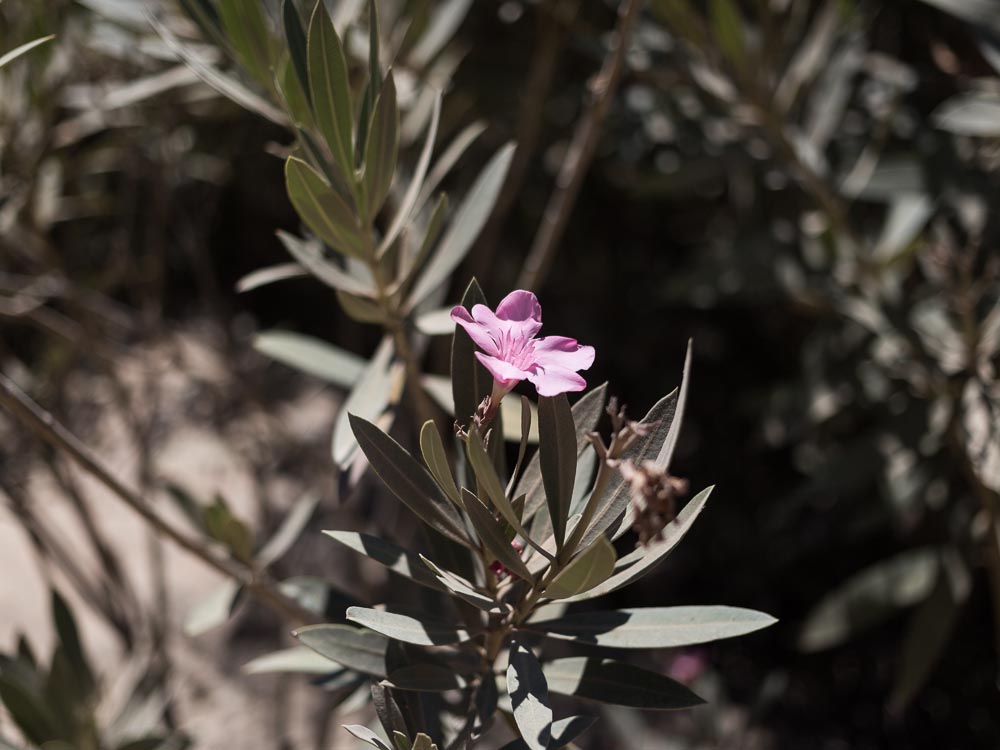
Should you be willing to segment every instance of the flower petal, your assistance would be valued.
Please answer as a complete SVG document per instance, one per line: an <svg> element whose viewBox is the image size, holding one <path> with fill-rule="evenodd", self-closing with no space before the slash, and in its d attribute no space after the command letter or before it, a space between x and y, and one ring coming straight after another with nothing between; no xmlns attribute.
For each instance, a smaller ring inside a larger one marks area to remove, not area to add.
<svg viewBox="0 0 1000 750"><path fill-rule="evenodd" d="M508 320L497 315L489 308L484 305L475 305L472 310L472 317L479 323L497 331L496 338L498 342L506 337L515 348L520 349L524 342L533 337L541 327L541 322L530 318L523 320Z"/></svg>
<svg viewBox="0 0 1000 750"><path fill-rule="evenodd" d="M520 381L530 377L530 373L526 372L503 360L480 352L476 352L476 357L491 374L495 380L506 386L515 384Z"/></svg>
<svg viewBox="0 0 1000 750"><path fill-rule="evenodd" d="M586 386L586 382L582 376L572 370L556 366L548 367L537 366L532 372L528 374L528 378L536 387L539 396L549 397L568 392L576 392L584 390Z"/></svg>
<svg viewBox="0 0 1000 750"><path fill-rule="evenodd" d="M595 359L595 351L593 346L581 346L575 339L559 336L549 336L534 341L534 359L536 363L545 368L553 366L577 371L589 369Z"/></svg>
<svg viewBox="0 0 1000 750"><path fill-rule="evenodd" d="M526 321L530 320L538 323L540 328L542 313L541 307L534 293L524 290L515 290L507 295L499 304L496 310L497 317L503 320L516 321Z"/></svg>
<svg viewBox="0 0 1000 750"><path fill-rule="evenodd" d="M499 337L499 331L488 326L474 319L463 306L457 306L451 309L450 318L464 329L477 346L492 355L499 355L499 350L497 344Z"/></svg>

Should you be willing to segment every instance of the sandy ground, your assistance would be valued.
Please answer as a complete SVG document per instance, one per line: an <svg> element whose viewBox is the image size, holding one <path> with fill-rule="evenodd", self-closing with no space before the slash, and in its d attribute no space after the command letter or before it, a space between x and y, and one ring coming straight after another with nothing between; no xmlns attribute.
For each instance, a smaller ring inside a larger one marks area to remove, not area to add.
<svg viewBox="0 0 1000 750"><path fill-rule="evenodd" d="M205 408L196 401L212 391L203 384L225 389L226 369L213 349L193 336L181 342L137 352L121 363L121 376L134 393L156 393L159 413L169 418L157 420L154 456L155 476L167 477L208 497L215 491L222 492L238 516L253 520L261 514L255 491L255 472L259 478L259 445L250 447L239 435L267 433L266 422L274 419L305 445L327 445L336 405L336 395L314 384L298 388L299 394L280 403L273 414L263 414L259 406L234 411L237 416L221 430L204 419ZM274 629L258 642L241 634L239 624L229 624L194 639L182 633L184 614L221 585L221 576L169 543L163 547L169 607L170 651L174 669L171 680L178 726L192 735L198 748L316 748L313 728L305 718L315 706L318 692L301 678L248 677L239 672L240 665L257 653L274 647ZM19 634L26 633L37 654L49 654L53 638L49 617L49 585L55 585L67 597L79 619L85 647L109 694L121 689L117 678L127 669L119 639L101 617L79 597L63 575L40 562L22 526L5 503L0 503L0 651L10 650ZM122 562L137 594L148 607L156 604L149 532L141 519L94 480L74 470L99 528ZM116 400L101 379L91 375L76 385L99 407L86 439L118 476L135 486L139 470L139 452L126 427ZM77 515L46 470L28 470L23 493L85 575L96 575L98 565ZM282 508L301 491L301 479L272 471L266 478L267 502ZM185 522L162 496L154 500L176 524ZM348 746L341 731L332 732L335 743L324 747ZM17 433L0 418L5 442Z"/></svg>

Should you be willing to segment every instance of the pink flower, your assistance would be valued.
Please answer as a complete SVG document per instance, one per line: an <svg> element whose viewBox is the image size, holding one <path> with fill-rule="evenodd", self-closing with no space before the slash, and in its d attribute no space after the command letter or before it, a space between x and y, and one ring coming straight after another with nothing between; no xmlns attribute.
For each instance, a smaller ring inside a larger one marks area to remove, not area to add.
<svg viewBox="0 0 1000 750"><path fill-rule="evenodd" d="M534 338L542 326L540 306L535 295L529 291L518 290L510 293L499 304L495 313L484 305L474 305L471 314L462 306L453 307L450 317L464 329L482 351L475 353L478 359L494 377L493 402L497 402L519 382L526 379L534 384L540 396L552 397L561 393L582 391L587 383L577 372L589 368L594 360L595 352L592 346L582 346L574 339L558 336Z"/></svg>

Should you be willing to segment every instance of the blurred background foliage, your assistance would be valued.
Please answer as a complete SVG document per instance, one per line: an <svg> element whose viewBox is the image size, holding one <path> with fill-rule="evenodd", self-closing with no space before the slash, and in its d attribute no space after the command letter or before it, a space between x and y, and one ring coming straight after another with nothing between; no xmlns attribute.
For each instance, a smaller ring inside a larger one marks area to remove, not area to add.
<svg viewBox="0 0 1000 750"><path fill-rule="evenodd" d="M551 0L469 3L387 2L378 6L400 54L397 73L415 97L399 136L410 163L419 149L421 87L445 89L438 142L445 145L475 120L489 124L441 186L460 193L505 141L519 143L492 216L443 299L453 302L474 273L491 301L518 286L532 286L545 303L547 325L598 348L593 373L639 414L672 384L688 338L695 339L693 383L675 470L698 486L718 484L711 505L663 574L651 576L613 604L728 603L769 611L782 622L755 637L676 654L661 667L696 683L712 704L685 715L652 718L648 729L617 713L589 736L594 747L632 747L623 738L647 731L647 747L996 747L1000 616L1000 392L996 370L1000 345L1000 257L995 203L1000 192L1000 9L989 0L854 2L847 0L652 0L636 15L618 81L598 74L615 48L616 3ZM323 339L367 357L380 334L343 313L331 290L305 277L237 294L235 284L248 273L289 260L274 230L301 230L285 192L282 159L292 138L274 114L268 78L196 23L201 2L152 4L160 34L141 4L118 0L0 2L0 51L52 34L56 37L0 68L0 353L3 370L85 437L96 411L114 404L140 457L135 480L145 490L162 484L153 460L176 407L154 377L137 387L120 365L132 353L151 371L185 367L181 342L192 335L220 357L223 375L192 372L183 408L249 455L258 499L251 514L264 539L292 505L271 500L276 474L295 474L291 496L312 488L326 493L309 531L323 527L332 515L366 522L365 493L334 499L328 431L299 435L276 415L293 392L315 390L316 382L252 353L253 334L278 326ZM0 483L5 505L28 529L37 552L117 631L125 648L167 669L160 645L176 619L138 601L124 566L93 524L73 478L57 458L17 433L5 424ZM35 469L53 475L59 501L75 506L102 565L92 578L78 576L41 517L26 477ZM328 545L306 533L284 573L330 575ZM218 542L246 548L248 532L220 499L202 507ZM227 637L281 640L280 628L252 607ZM586 156L578 192L562 210L549 197L567 188L566 159ZM203 83L202 62L237 82L242 108ZM144 732L184 726L166 699ZM436 339L426 354L429 371L447 372L447 344ZM335 25L360 15L363 3L328 2ZM34 661L12 641L2 676ZM231 424L249 403L264 416L249 432ZM607 112L590 134L581 131L606 92ZM565 214L564 234L539 240L554 214ZM168 577L151 539L149 561L154 576ZM154 359L149 348L165 341L169 353ZM437 21L440 39L419 47ZM177 57L181 37L194 68Z"/></svg>

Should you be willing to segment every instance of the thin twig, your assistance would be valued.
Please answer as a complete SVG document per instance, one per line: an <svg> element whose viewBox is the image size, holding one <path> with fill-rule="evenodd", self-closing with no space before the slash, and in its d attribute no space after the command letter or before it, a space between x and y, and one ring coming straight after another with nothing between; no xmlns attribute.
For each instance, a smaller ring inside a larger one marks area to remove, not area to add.
<svg viewBox="0 0 1000 750"><path fill-rule="evenodd" d="M590 85L592 100L578 125L556 180L556 188L549 200L540 227L524 265L518 284L519 289L536 289L543 283L551 267L555 253L561 241L598 143L602 126L612 102L623 72L630 39L642 5L641 0L623 0L619 10L614 42L603 63L600 72Z"/></svg>
<svg viewBox="0 0 1000 750"><path fill-rule="evenodd" d="M155 530L212 568L235 581L282 616L296 623L311 623L317 620L315 615L273 587L269 582L259 579L252 569L216 555L198 541L183 534L153 511L144 499L115 476L94 453L64 426L32 400L5 375L0 372L0 405L7 409L21 424L34 432L52 447L65 453L116 495Z"/></svg>

